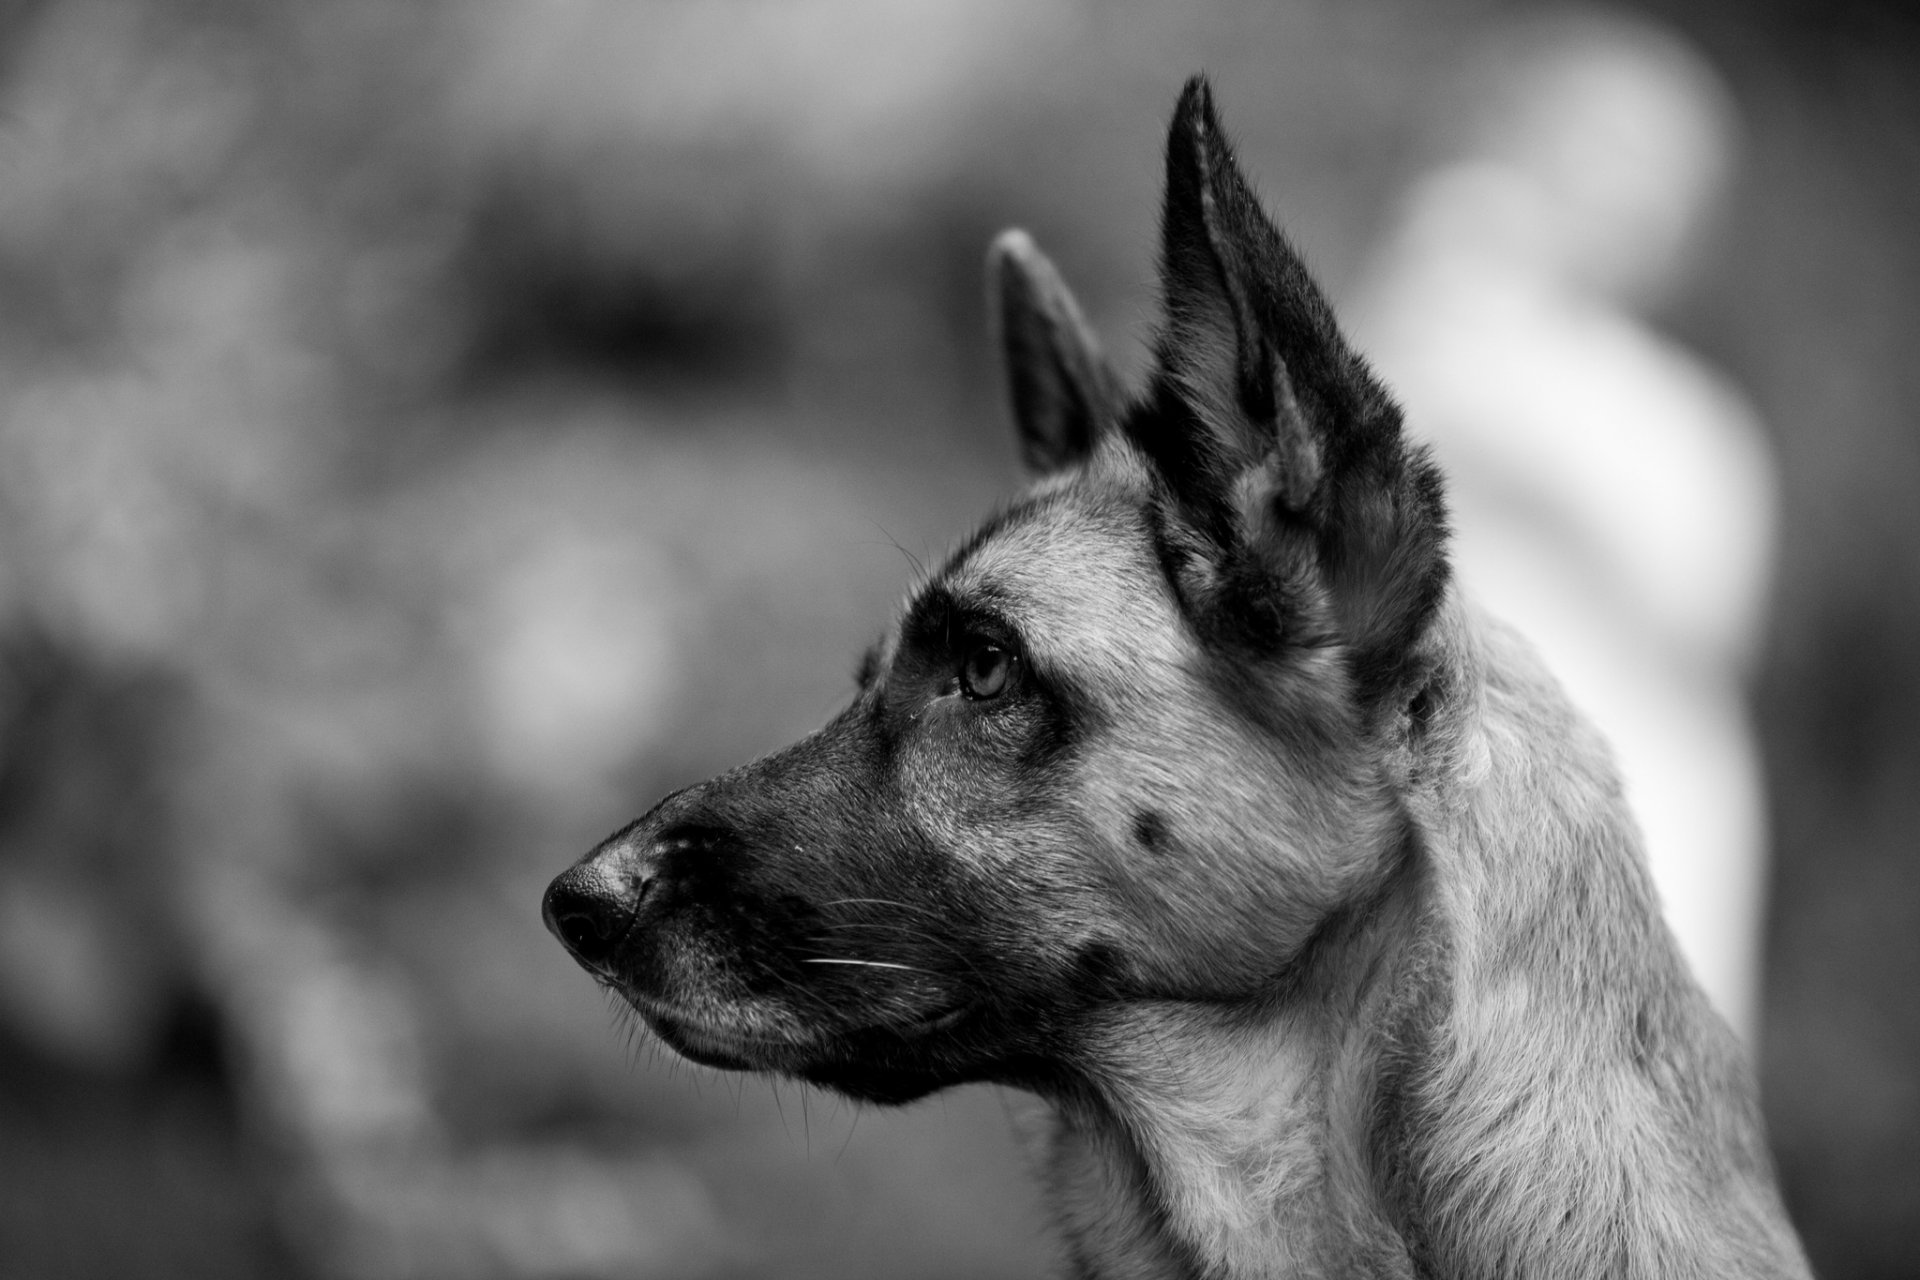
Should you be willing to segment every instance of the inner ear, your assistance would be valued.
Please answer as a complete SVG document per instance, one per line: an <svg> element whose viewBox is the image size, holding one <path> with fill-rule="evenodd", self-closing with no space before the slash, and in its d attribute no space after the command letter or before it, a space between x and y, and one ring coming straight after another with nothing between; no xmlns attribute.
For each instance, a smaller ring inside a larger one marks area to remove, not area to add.
<svg viewBox="0 0 1920 1280"><path fill-rule="evenodd" d="M1218 120L1205 79L1195 78L1182 94L1169 131L1161 248L1165 313L1149 397L1128 421L1128 434L1153 463L1177 507L1165 527L1192 531L1166 560L1184 605L1206 633L1255 652L1270 652L1286 638L1343 649L1361 701L1373 702L1406 683L1412 646L1431 615L1446 578L1444 513L1438 476L1426 456L1403 440L1398 409L1341 337L1329 304L1244 179Z"/></svg>
<svg viewBox="0 0 1920 1280"><path fill-rule="evenodd" d="M1119 386L1076 302L1054 266L1022 230L1008 230L995 239L988 256L989 282L1007 374L1012 409L1025 463L1035 474L1046 474L1076 464L1090 454L1100 435L1117 425L1121 402Z"/></svg>
<svg viewBox="0 0 1920 1280"><path fill-rule="evenodd" d="M1176 438L1161 443L1168 476L1185 496L1211 506L1248 498L1248 473L1257 471L1280 479L1282 499L1305 501L1318 486L1317 449L1308 411L1320 397L1296 384L1295 365L1311 373L1345 362L1345 350L1325 302L1296 255L1267 217L1241 171L1214 111L1208 84L1197 77L1184 90L1169 131L1161 248L1165 319L1157 350L1159 398L1173 413Z"/></svg>

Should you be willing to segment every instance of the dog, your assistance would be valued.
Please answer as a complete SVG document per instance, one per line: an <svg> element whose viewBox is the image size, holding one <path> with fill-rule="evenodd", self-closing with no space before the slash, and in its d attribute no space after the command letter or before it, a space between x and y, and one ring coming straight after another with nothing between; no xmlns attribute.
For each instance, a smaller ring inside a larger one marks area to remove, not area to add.
<svg viewBox="0 0 1920 1280"><path fill-rule="evenodd" d="M719 1069L776 1072L874 1103L902 1103L963 1082L994 1081L1039 1094L1054 1116L1042 1167L1073 1275L1087 1277L1805 1277L1807 1266L1779 1197L1743 1051L1691 980L1657 909L1633 821L1604 747L1518 637L1473 610L1450 579L1442 473L1403 433L1401 411L1339 332L1331 308L1242 176L1203 77L1185 86L1170 126L1160 252L1164 309L1146 388L1127 394L1056 271L1022 232L1004 233L988 259L1019 437L1035 482L921 582L862 666L851 705L794 746L669 796L551 883L543 916L572 955L682 1056Z"/></svg>

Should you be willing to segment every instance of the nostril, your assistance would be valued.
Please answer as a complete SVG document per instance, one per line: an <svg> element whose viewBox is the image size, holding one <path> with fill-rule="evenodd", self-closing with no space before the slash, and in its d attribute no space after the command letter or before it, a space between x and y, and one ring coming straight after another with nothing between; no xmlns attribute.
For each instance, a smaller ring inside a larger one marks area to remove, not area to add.
<svg viewBox="0 0 1920 1280"><path fill-rule="evenodd" d="M563 911L552 917L551 922L554 931L569 950L589 960L598 960L604 957L611 939L611 933L603 917L591 912Z"/></svg>
<svg viewBox="0 0 1920 1280"><path fill-rule="evenodd" d="M573 868L556 878L544 895L542 913L547 927L577 960L590 968L605 969L629 926L638 897L644 895L644 884L633 902L627 901L617 888L589 864Z"/></svg>

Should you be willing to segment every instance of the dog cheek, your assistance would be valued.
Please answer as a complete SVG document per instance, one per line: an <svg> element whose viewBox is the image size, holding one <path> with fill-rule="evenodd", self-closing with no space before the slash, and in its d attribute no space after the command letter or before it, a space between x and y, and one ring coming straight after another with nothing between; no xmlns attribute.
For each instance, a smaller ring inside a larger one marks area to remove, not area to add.
<svg viewBox="0 0 1920 1280"><path fill-rule="evenodd" d="M1102 974L1122 976L1124 987L1141 994L1188 998L1231 998L1252 991L1282 969L1325 913L1326 896L1309 860L1292 848L1248 849L1244 829L1228 829L1215 814L1172 804L1120 810L1106 826L1114 828L1086 845L1100 927L1097 932L1114 953L1102 957Z"/></svg>
<svg viewBox="0 0 1920 1280"><path fill-rule="evenodd" d="M919 789L910 792L907 806L924 837L943 884L950 910L973 921L979 940L977 965L985 985L1028 999L1058 980L1086 941L1112 931L1089 873L1084 847L1091 834L1072 815L1045 796L1019 793L1007 780L929 771Z"/></svg>

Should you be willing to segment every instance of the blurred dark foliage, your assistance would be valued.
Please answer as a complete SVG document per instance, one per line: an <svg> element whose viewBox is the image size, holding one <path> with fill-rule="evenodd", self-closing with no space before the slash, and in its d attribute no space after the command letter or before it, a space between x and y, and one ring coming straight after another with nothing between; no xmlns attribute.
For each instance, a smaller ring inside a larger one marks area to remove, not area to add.
<svg viewBox="0 0 1920 1280"><path fill-rule="evenodd" d="M981 326L979 255L998 225L1025 223L1056 251L1124 362L1138 364L1160 123L1182 77L1210 68L1287 224L1337 290L1421 146L1417 110L1476 28L1516 11L1496 4L1148 5L256 5L48 0L0 7L0 1269L11 1275L1018 1275L1045 1268L1043 1233L998 1094L969 1092L907 1112L852 1115L826 1098L676 1067L622 1031L535 917L544 879L663 791L798 735L846 695L850 663L912 571L1014 478ZM1758 690L1777 839L1762 1068L1786 1188L1820 1272L1834 1280L1920 1272L1920 1004L1920 787L1920 371L1907 356L1920 338L1920 26L1893 5L1666 0L1654 6L1723 67L1747 117L1745 169L1724 236L1670 327L1745 383L1777 434L1787 519L1772 634Z"/></svg>

